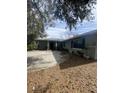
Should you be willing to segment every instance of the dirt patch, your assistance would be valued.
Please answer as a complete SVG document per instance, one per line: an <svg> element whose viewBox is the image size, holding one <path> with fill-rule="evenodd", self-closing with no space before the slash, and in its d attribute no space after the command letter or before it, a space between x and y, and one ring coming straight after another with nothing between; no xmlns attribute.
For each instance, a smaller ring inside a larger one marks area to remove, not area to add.
<svg viewBox="0 0 124 93"><path fill-rule="evenodd" d="M28 70L28 77L27 81L28 89L28 93L96 93L97 86L96 83L96 71L97 65L96 61L92 60L87 60L78 56L73 55L69 55L71 56L68 56L64 62L65 63L60 63L60 64L50 68L42 70L35 70L37 71Z"/></svg>

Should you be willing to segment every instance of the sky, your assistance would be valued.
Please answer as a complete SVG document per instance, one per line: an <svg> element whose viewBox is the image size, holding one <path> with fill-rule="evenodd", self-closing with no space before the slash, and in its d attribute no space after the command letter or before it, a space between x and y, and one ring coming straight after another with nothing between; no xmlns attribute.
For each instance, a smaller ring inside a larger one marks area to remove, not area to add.
<svg viewBox="0 0 124 93"><path fill-rule="evenodd" d="M55 23L55 27L49 27L46 29L45 29L47 36L46 38L49 39L56 39L65 40L69 38L74 37L76 35L82 34L88 32L92 31L97 29L97 25L96 14L96 9L92 10L92 12L93 13L95 17L94 20L90 21L86 21L85 19L82 23L78 23L76 26L76 30L74 27L70 32L70 30L66 28L65 30L66 25L67 27L66 23L59 20L55 20L54 23Z"/></svg>

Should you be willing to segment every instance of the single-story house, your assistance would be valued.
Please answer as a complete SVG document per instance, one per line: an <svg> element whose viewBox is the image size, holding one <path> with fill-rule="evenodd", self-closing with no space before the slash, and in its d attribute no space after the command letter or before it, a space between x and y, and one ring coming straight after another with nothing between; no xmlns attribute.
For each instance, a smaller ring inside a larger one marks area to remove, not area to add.
<svg viewBox="0 0 124 93"><path fill-rule="evenodd" d="M71 53L82 54L87 57L95 59L97 59L97 31L95 30L93 31L92 31L79 35L69 39L64 42L65 44L64 49L66 49Z"/></svg>
<svg viewBox="0 0 124 93"><path fill-rule="evenodd" d="M73 53L84 56L88 58L98 59L97 58L97 30L93 30L93 31L83 33L73 37L69 38L65 40L53 39L41 39L41 38L36 40L38 44L38 49L45 50L50 50L48 49L55 50L67 50L70 52L68 53Z"/></svg>
<svg viewBox="0 0 124 93"><path fill-rule="evenodd" d="M38 45L38 49L41 50L62 50L63 48L63 42L65 41L59 40L53 39L55 40L51 39L37 39L36 41Z"/></svg>

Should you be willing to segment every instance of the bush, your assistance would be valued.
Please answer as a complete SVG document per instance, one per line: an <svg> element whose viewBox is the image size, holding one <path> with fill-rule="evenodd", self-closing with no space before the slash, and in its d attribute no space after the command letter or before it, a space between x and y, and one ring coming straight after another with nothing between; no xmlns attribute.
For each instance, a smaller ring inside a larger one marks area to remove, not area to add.
<svg viewBox="0 0 124 93"><path fill-rule="evenodd" d="M34 41L31 42L31 43L27 45L27 49L28 51L31 50L37 49L37 43Z"/></svg>
<svg viewBox="0 0 124 93"><path fill-rule="evenodd" d="M37 44L35 40L36 36L36 34L35 33L31 33L27 35L27 50L32 50L37 49Z"/></svg>

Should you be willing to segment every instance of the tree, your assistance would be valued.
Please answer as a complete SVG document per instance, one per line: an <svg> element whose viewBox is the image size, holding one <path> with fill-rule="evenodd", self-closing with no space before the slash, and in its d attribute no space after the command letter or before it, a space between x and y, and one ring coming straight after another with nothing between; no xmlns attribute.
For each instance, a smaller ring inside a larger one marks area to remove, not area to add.
<svg viewBox="0 0 124 93"><path fill-rule="evenodd" d="M49 25L50 21L52 17L50 17L50 12L52 11L49 11L53 8L51 8L53 4L50 3L53 3L48 0L27 0L27 44L29 49L31 49L35 48L36 44L35 43L35 38L39 36L42 37L46 36L46 34L44 34L44 26Z"/></svg>
<svg viewBox="0 0 124 93"><path fill-rule="evenodd" d="M42 37L47 36L44 33L45 28L46 26L50 26L52 24L52 20L59 19L66 22L70 30L74 27L75 27L77 23L81 21L81 22L85 19L89 19L89 17L91 14L91 9L92 9L94 4L96 4L96 0L27 0L27 32L28 44L32 44L30 43L34 42L35 38L39 36Z"/></svg>
<svg viewBox="0 0 124 93"><path fill-rule="evenodd" d="M34 21L31 18L28 20L32 21L32 23L31 25L31 21L30 23L29 23L32 28L33 26L33 28L36 26L38 27L36 27L39 31L40 29L40 32L44 32L44 26L45 26L49 25L52 20L55 19L59 19L66 22L68 26L70 29L71 30L73 26L74 28L77 23L77 22L81 21L81 22L85 19L89 19L90 15L91 15L91 11L93 7L94 4L96 4L96 0L28 0L29 4L28 2L28 6L29 12L30 10L32 14L30 15L35 16L32 18L36 20ZM34 24L34 22L37 23L38 21L38 24L36 25L35 23L35 26L33 25L32 24ZM31 32L32 29L29 28Z"/></svg>
<svg viewBox="0 0 124 93"><path fill-rule="evenodd" d="M71 31L72 27L75 27L77 23L77 22L81 21L81 23L84 19L88 19L92 16L89 15L93 15L91 13L91 11L93 7L95 3L96 5L96 0L55 0L55 7L56 5L55 12L55 16L56 18L66 22L68 26L70 29Z"/></svg>

